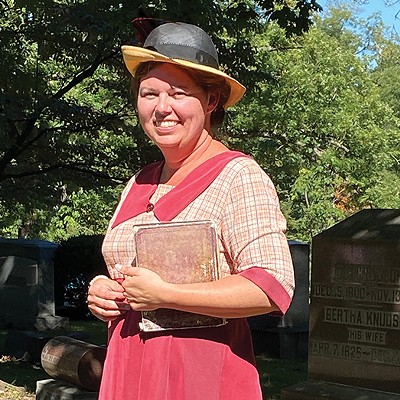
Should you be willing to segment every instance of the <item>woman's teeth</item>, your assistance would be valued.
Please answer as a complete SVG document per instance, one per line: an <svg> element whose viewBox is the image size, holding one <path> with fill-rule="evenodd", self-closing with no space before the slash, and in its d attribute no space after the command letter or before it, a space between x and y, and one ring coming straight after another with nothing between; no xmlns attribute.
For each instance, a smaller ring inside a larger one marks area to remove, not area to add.
<svg viewBox="0 0 400 400"><path fill-rule="evenodd" d="M159 127L166 128L175 126L179 123L176 121L156 121L156 126Z"/></svg>

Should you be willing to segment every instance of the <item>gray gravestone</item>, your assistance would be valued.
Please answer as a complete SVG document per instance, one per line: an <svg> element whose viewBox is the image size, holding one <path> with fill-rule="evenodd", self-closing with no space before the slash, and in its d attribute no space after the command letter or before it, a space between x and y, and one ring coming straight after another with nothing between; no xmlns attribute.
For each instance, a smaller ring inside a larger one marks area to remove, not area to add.
<svg viewBox="0 0 400 400"><path fill-rule="evenodd" d="M281 400L348 400L400 399L400 210L364 210L314 237L313 244L308 373L309 381L282 390Z"/></svg>
<svg viewBox="0 0 400 400"><path fill-rule="evenodd" d="M53 259L57 244L41 240L11 239L0 238L0 326L9 328L24 329L35 329L41 331L49 329L64 328L68 326L68 318L59 317L55 315L54 289L54 268Z"/></svg>
<svg viewBox="0 0 400 400"><path fill-rule="evenodd" d="M309 245L301 242L293 241L288 241L294 268L296 286L292 302L285 315L281 315L278 313L264 315L248 318L249 323L252 333L254 349L255 353L285 359L305 359L307 355L309 312Z"/></svg>

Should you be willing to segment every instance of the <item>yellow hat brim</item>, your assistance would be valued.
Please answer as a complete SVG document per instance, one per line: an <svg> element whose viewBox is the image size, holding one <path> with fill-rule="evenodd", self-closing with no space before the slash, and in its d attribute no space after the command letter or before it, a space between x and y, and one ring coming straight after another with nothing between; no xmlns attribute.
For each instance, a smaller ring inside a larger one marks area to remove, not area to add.
<svg viewBox="0 0 400 400"><path fill-rule="evenodd" d="M206 72L223 77L230 86L231 90L230 95L224 106L225 110L235 104L241 99L247 89L236 80L225 73L215 68L191 62L186 60L171 58L152 50L134 46L125 45L121 47L124 61L129 72L134 76L137 68L140 63L151 61L160 62L165 62L174 64L189 68Z"/></svg>

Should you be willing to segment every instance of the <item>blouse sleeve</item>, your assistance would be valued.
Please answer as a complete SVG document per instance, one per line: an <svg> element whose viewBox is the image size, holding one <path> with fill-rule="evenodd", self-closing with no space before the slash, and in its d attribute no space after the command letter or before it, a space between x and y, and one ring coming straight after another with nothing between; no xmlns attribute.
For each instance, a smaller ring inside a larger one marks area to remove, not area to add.
<svg viewBox="0 0 400 400"><path fill-rule="evenodd" d="M284 314L290 304L294 289L294 275L291 257L287 240L284 233L286 229L286 221L280 209L277 193L271 180L254 160L248 159L242 159L232 180L222 227L223 241L230 256L236 272L250 280L262 289L267 296L272 300Z"/></svg>

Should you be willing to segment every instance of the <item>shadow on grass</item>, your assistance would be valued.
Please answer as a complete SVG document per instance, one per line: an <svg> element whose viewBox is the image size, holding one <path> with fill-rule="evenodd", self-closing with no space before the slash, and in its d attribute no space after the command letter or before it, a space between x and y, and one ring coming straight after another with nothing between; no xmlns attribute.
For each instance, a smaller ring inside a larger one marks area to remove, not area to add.
<svg viewBox="0 0 400 400"><path fill-rule="evenodd" d="M263 400L279 400L281 389L306 380L307 378L307 361L302 361L286 360L274 358L270 358L260 355L256 357L258 370L260 376L263 395Z"/></svg>

